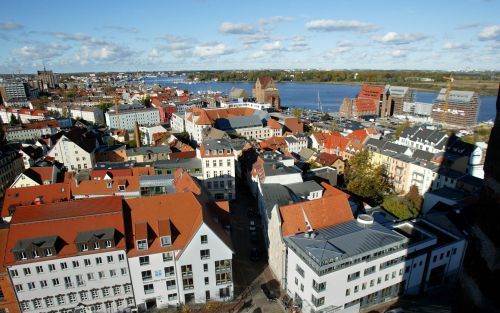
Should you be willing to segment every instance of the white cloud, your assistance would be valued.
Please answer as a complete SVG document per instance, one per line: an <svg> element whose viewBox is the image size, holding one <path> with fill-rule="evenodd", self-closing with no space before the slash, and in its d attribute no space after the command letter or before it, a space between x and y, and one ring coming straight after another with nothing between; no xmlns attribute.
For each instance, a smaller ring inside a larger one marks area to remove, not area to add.
<svg viewBox="0 0 500 313"><path fill-rule="evenodd" d="M134 52L127 48L112 44L96 47L95 46L83 45L80 48L79 52L76 56L76 60L81 64L86 64L91 62L95 63L99 63L104 62L104 63L125 62L132 56L134 55Z"/></svg>
<svg viewBox="0 0 500 313"><path fill-rule="evenodd" d="M50 60L63 55L70 47L51 42L52 43L34 43L18 48L13 49L12 53L15 57L19 57L25 60Z"/></svg>
<svg viewBox="0 0 500 313"><path fill-rule="evenodd" d="M4 23L0 23L0 30L2 30L6 31L22 29L24 26L20 24L12 22L2 22Z"/></svg>
<svg viewBox="0 0 500 313"><path fill-rule="evenodd" d="M259 19L258 24L262 26L268 25L276 23L292 21L293 19L292 17L286 16L274 16L267 18L263 18Z"/></svg>
<svg viewBox="0 0 500 313"><path fill-rule="evenodd" d="M255 26L251 24L237 23L225 22L220 25L219 30L221 33L232 34L250 34L255 33Z"/></svg>
<svg viewBox="0 0 500 313"><path fill-rule="evenodd" d="M405 57L407 56L407 52L403 50L397 49L396 50L392 50L390 53L391 56L396 58L400 58Z"/></svg>
<svg viewBox="0 0 500 313"><path fill-rule="evenodd" d="M48 33L58 39L65 41L75 41L82 42L88 45L108 45L109 43L103 40L100 40L92 37L83 33L77 33L57 32L50 32Z"/></svg>
<svg viewBox="0 0 500 313"><path fill-rule="evenodd" d="M283 44L279 41L275 41L264 45L262 48L262 50L267 51L280 51L284 49L284 48Z"/></svg>
<svg viewBox="0 0 500 313"><path fill-rule="evenodd" d="M428 38L425 35L417 33L405 33L389 32L382 36L374 36L373 39L378 42L386 44L395 44L397 45L408 44Z"/></svg>
<svg viewBox="0 0 500 313"><path fill-rule="evenodd" d="M444 49L449 50L462 50L469 49L471 46L467 44L463 43L447 42L443 45L443 47Z"/></svg>
<svg viewBox="0 0 500 313"><path fill-rule="evenodd" d="M491 25L493 26L489 26L482 28L479 34L479 39L482 40L500 40L500 25Z"/></svg>
<svg viewBox="0 0 500 313"><path fill-rule="evenodd" d="M373 31L377 29L376 25L356 20L342 20L322 19L309 21L305 24L305 28L312 31L332 32L333 31L349 31L368 32Z"/></svg>
<svg viewBox="0 0 500 313"><path fill-rule="evenodd" d="M153 59L158 58L162 56L162 52L161 54L160 52L157 48L153 48L149 51L148 56L149 58Z"/></svg>
<svg viewBox="0 0 500 313"><path fill-rule="evenodd" d="M255 44L260 42L269 40L271 38L266 33L262 32L258 32L258 33L246 35L241 36L240 38L241 42L245 45L250 45Z"/></svg>
<svg viewBox="0 0 500 313"><path fill-rule="evenodd" d="M208 58L217 57L223 55L234 53L235 52L231 49L230 49L225 45L221 43L208 43L200 45L199 45L195 47L194 48L192 52L193 56L199 57L202 58Z"/></svg>

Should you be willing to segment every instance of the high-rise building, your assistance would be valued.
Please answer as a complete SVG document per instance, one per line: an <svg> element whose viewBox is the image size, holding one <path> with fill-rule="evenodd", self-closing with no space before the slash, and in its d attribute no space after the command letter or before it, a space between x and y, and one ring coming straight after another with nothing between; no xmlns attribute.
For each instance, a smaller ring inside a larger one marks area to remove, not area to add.
<svg viewBox="0 0 500 313"><path fill-rule="evenodd" d="M29 94L29 87L27 83L18 81L5 81L0 83L0 95L4 103L14 99L19 100L23 100L27 98Z"/></svg>
<svg viewBox="0 0 500 313"><path fill-rule="evenodd" d="M434 101L431 116L435 123L449 126L467 128L476 126L479 109L480 101L477 93L470 91L464 91L452 90L447 95L447 89L442 88L438 96ZM446 110L445 111L446 101L448 102Z"/></svg>

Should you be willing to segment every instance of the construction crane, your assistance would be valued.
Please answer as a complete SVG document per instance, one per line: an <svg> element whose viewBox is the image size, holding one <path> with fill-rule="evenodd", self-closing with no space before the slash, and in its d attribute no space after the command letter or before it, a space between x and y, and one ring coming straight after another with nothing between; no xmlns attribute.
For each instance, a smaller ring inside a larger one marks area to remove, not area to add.
<svg viewBox="0 0 500 313"><path fill-rule="evenodd" d="M446 118L448 110L449 98L452 88L452 84L454 80L454 79L450 73L450 76L448 77L443 77L444 79L448 81L447 84L447 88L445 96L445 100L443 112L442 116L442 120L441 121L443 126L446 122Z"/></svg>

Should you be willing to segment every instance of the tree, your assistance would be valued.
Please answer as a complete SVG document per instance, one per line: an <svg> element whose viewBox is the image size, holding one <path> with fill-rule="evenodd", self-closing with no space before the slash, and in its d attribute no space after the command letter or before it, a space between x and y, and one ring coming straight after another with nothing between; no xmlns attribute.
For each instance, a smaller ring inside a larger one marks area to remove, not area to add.
<svg viewBox="0 0 500 313"><path fill-rule="evenodd" d="M330 120L331 118L329 114L327 113L326 113L321 117L321 121L325 122L326 121Z"/></svg>
<svg viewBox="0 0 500 313"><path fill-rule="evenodd" d="M347 188L350 192L376 204L382 203L384 197L391 189L389 184L385 176L383 167L372 164L371 159L371 153L367 150L363 150L349 159L349 166L346 170L345 177L347 184Z"/></svg>
<svg viewBox="0 0 500 313"><path fill-rule="evenodd" d="M68 107L63 107L61 115L64 117L69 117L70 109L69 111Z"/></svg>
<svg viewBox="0 0 500 313"><path fill-rule="evenodd" d="M146 95L145 97L141 99L141 104L142 104L147 107L151 106L152 101L151 100L149 96L150 95Z"/></svg>
<svg viewBox="0 0 500 313"><path fill-rule="evenodd" d="M405 129L411 126L411 125L408 121L402 124L397 126L395 132L395 139L398 139L403 131Z"/></svg>
<svg viewBox="0 0 500 313"><path fill-rule="evenodd" d="M11 114L10 119L10 125L13 126L11 125L15 125L19 124L19 119L17 118L16 117L14 114Z"/></svg>
<svg viewBox="0 0 500 313"><path fill-rule="evenodd" d="M114 104L111 102L101 101L103 102L100 102L98 106L102 111L104 113L108 111L110 107L112 107Z"/></svg>
<svg viewBox="0 0 500 313"><path fill-rule="evenodd" d="M294 108L292 112L293 116L298 117L296 118L301 118L302 114L302 109L298 108Z"/></svg>
<svg viewBox="0 0 500 313"><path fill-rule="evenodd" d="M419 210L421 209L423 202L423 197L419 194L419 190L417 186L413 184L410 188L409 192L405 195L405 199L410 202L410 203L414 209Z"/></svg>
<svg viewBox="0 0 500 313"><path fill-rule="evenodd" d="M405 198L404 197L400 197L394 194L393 194L386 197L383 202L382 205L385 209L395 216L402 220L410 219L418 216L419 212L416 208L413 207L412 203Z"/></svg>

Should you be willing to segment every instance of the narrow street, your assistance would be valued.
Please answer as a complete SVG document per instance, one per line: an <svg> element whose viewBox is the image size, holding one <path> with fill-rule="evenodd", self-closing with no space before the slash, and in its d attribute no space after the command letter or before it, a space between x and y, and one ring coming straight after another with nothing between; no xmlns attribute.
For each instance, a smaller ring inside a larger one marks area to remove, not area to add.
<svg viewBox="0 0 500 313"><path fill-rule="evenodd" d="M257 210L257 204L247 187L242 181L237 181L237 200L231 203L232 214L231 223L232 236L235 253L233 264L233 270L235 294L235 298L241 299L242 294L245 305L238 312L285 312L277 301L269 301L260 286L274 279L268 267L264 244L262 236L262 229L260 223L260 219L256 217L249 217L248 210L251 209ZM254 243L251 242L249 226L251 219L255 222L257 230L257 241ZM258 252L258 261L252 261L250 256L252 248L256 248Z"/></svg>

